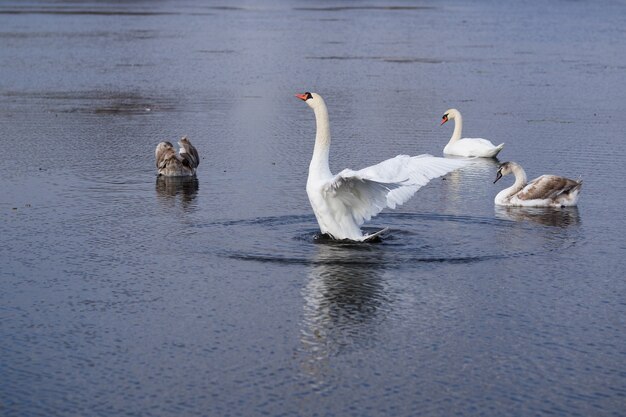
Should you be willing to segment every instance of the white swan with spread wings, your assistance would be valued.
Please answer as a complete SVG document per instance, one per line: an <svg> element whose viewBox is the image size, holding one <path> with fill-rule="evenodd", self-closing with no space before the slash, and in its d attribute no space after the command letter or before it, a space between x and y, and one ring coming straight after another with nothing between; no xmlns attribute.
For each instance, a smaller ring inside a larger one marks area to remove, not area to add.
<svg viewBox="0 0 626 417"><path fill-rule="evenodd" d="M369 241L383 231L368 235L363 233L360 228L363 223L379 213L385 208L393 208L406 202L418 189L426 184L432 179L466 165L465 161L441 158L425 155L414 156L400 155L377 164L357 171L346 169L336 175L332 174L329 167L330 127L327 107L321 96L315 93L308 92L295 95L307 103L314 111L316 119L316 136L313 154L310 164L306 189L312 207L322 232L338 240Z"/></svg>

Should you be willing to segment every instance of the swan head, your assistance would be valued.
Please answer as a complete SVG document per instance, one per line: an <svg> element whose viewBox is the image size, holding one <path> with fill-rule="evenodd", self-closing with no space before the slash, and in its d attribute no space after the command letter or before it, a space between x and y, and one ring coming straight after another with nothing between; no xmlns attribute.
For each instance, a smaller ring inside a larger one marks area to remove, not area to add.
<svg viewBox="0 0 626 417"><path fill-rule="evenodd" d="M448 109L444 114L442 117L442 120L440 125L442 125L450 120L455 119L460 113L458 110L454 109Z"/></svg>
<svg viewBox="0 0 626 417"><path fill-rule="evenodd" d="M157 146L155 150L156 166L160 168L160 166L163 162L163 161L167 160L176 154L175 150L172 144L168 141L163 141L165 142L160 142Z"/></svg>
<svg viewBox="0 0 626 417"><path fill-rule="evenodd" d="M180 151L181 153L186 152L192 152L193 149L195 149L194 147L189 140L187 136L183 136L179 141L178 143L181 148Z"/></svg>
<svg viewBox="0 0 626 417"><path fill-rule="evenodd" d="M310 107L315 110L318 107L325 105L324 101L320 95L316 93L306 92L302 94L296 94L295 96L300 99L304 101Z"/></svg>
<svg viewBox="0 0 626 417"><path fill-rule="evenodd" d="M503 162L499 167L497 173L496 178L493 183L495 184L496 182L504 176L513 173L514 169L520 166L514 162Z"/></svg>
<svg viewBox="0 0 626 417"><path fill-rule="evenodd" d="M157 156L162 153L168 153L171 151L175 152L174 148L171 142L167 141L163 141L158 144L156 148L155 153Z"/></svg>

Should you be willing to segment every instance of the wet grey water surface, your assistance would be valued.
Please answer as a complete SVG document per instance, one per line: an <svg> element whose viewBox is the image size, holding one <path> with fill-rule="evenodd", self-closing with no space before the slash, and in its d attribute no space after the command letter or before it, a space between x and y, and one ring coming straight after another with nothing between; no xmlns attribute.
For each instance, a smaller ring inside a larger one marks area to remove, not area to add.
<svg viewBox="0 0 626 417"><path fill-rule="evenodd" d="M4 416L119 415L144 416L205 416L623 415L626 408L626 220L625 215L626 5L621 1L425 2L208 2L190 0L149 2L0 1L0 187L0 414ZM391 235L380 244L355 245L320 242L304 188L315 133L314 115L293 93L317 90L328 102L332 127L331 169L360 168L399 154L441 153L453 126L437 126L445 109L456 106L465 115L465 135L506 143L499 161L516 160L532 177L549 172L585 180L579 207L561 210L494 209L493 198L512 178L493 184L498 161L485 160L431 182L398 211L386 211L367 225L372 230L389 226ZM196 180L156 180L152 151L160 140L174 141L187 134L203 157Z"/></svg>

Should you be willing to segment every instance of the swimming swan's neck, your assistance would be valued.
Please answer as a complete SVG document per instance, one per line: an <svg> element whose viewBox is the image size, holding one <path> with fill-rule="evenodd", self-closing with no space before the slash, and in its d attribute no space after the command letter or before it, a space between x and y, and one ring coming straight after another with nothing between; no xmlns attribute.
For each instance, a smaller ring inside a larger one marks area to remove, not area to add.
<svg viewBox="0 0 626 417"><path fill-rule="evenodd" d="M462 133L463 124L463 120L461 114L458 112L456 112L453 121L454 119L455 126L453 132L453 133L448 144L451 144L461 139Z"/></svg>
<svg viewBox="0 0 626 417"><path fill-rule="evenodd" d="M497 196L503 199L504 198L508 198L519 192L521 190L527 185L527 175L521 166L516 166L511 170L515 177L515 181L513 185L501 191Z"/></svg>

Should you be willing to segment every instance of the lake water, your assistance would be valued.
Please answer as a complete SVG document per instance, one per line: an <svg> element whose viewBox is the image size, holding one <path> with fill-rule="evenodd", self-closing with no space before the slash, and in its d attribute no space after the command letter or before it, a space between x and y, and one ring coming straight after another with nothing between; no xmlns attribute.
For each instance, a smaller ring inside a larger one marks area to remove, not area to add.
<svg viewBox="0 0 626 417"><path fill-rule="evenodd" d="M35 1L0 1L0 139L5 154L0 163L0 414L4 416L400 416L502 415L618 416L626 411L626 184L623 170L626 165L626 4L622 1L353 1L133 1ZM335 173L346 167L358 169L399 154L440 154L452 132L452 123L438 127L443 111L454 106L465 115L464 135L507 143L499 158L523 164L530 178L552 173L585 180L578 208L559 210L494 209L493 199L513 178L494 183L498 161L485 160L431 182L397 211L386 211L366 225L372 230L388 226L392 234L382 243L361 246L316 241L317 226L304 189L315 133L314 113L292 94L306 91L322 93L329 107L332 133L331 168ZM202 156L196 181L156 180L153 148L162 140L174 141L187 134Z"/></svg>

